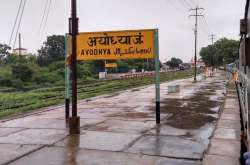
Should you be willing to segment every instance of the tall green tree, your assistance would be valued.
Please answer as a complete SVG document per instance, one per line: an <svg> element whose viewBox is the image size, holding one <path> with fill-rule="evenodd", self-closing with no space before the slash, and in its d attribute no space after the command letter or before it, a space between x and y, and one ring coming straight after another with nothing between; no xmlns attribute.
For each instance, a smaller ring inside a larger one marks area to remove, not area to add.
<svg viewBox="0 0 250 165"><path fill-rule="evenodd" d="M200 55L207 66L211 66L214 67L219 66L230 63L234 62L237 58L238 60L238 51L239 41L225 38L223 38L219 40L212 45L208 45L207 47L203 47L200 52Z"/></svg>
<svg viewBox="0 0 250 165"><path fill-rule="evenodd" d="M184 62L181 60L181 59L172 57L171 60L166 62L166 64L172 68L180 67L178 66Z"/></svg>
<svg viewBox="0 0 250 165"><path fill-rule="evenodd" d="M49 64L53 62L63 60L65 57L65 37L62 35L51 35L53 36L48 36L46 42L44 42L43 46L38 51L38 56L37 61L39 65L44 66Z"/></svg>

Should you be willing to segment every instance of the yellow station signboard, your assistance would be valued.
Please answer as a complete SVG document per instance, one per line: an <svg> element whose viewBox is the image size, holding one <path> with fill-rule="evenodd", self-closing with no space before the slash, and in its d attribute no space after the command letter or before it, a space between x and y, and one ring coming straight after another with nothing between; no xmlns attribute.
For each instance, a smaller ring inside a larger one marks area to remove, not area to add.
<svg viewBox="0 0 250 165"><path fill-rule="evenodd" d="M114 60L123 59L146 59L155 57L154 36L155 30L154 29L150 30L139 30L121 31L99 32L83 33L79 33L77 37L77 60L101 60L110 59Z"/></svg>
<svg viewBox="0 0 250 165"><path fill-rule="evenodd" d="M117 68L117 64L115 63L106 63L105 66L105 68Z"/></svg>

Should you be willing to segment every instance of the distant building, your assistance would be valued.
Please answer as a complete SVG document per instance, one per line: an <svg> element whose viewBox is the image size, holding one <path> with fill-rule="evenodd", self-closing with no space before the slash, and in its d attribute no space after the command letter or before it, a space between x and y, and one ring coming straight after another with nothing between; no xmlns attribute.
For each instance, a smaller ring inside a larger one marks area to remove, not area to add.
<svg viewBox="0 0 250 165"><path fill-rule="evenodd" d="M192 66L188 63L183 63L181 64L180 64L179 68L181 69L179 70L184 70L192 68L190 67Z"/></svg>
<svg viewBox="0 0 250 165"><path fill-rule="evenodd" d="M161 69L162 72L167 71L171 68L170 67L164 63L163 62Z"/></svg>
<svg viewBox="0 0 250 165"><path fill-rule="evenodd" d="M23 55L24 56L28 54L27 51L27 49L23 48L15 48L17 49L13 49L13 53L19 55Z"/></svg>
<svg viewBox="0 0 250 165"><path fill-rule="evenodd" d="M196 61L196 66L199 67L205 67L205 64L201 58ZM194 58L192 58L190 64L192 67L195 67L195 62Z"/></svg>

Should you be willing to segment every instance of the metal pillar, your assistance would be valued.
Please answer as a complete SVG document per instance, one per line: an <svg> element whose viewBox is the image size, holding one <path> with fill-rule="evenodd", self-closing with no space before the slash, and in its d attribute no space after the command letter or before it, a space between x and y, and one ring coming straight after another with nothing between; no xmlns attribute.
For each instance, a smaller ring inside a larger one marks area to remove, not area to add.
<svg viewBox="0 0 250 165"><path fill-rule="evenodd" d="M160 67L159 62L159 48L158 33L158 29L156 29L154 33L155 33L154 36L155 55L155 90L156 94L155 98L156 104L156 123L159 124L160 124L160 78L159 71Z"/></svg>
<svg viewBox="0 0 250 165"><path fill-rule="evenodd" d="M194 82L198 81L197 80L197 15L196 17L195 30L195 55L194 59L195 65L195 69ZM197 7L196 10L196 15L198 14L197 11Z"/></svg>
<svg viewBox="0 0 250 165"><path fill-rule="evenodd" d="M72 134L80 134L80 119L77 115L77 39L76 39L78 32L78 26L77 9L77 5L76 0L71 0L71 18L72 22L70 25L72 32L72 50L71 61L72 79L72 117L69 118L69 133Z"/></svg>
<svg viewBox="0 0 250 165"><path fill-rule="evenodd" d="M203 16L201 17L205 16L197 13L199 12L197 11L204 10L204 8L200 8L197 6L196 8L192 9L189 10L191 11L195 11L195 14L194 15L190 15L189 17L194 16L195 18L195 31L194 29L195 37L195 58L194 56L195 69L194 82L198 81L197 80L197 41L198 25L198 17L199 17Z"/></svg>
<svg viewBox="0 0 250 165"><path fill-rule="evenodd" d="M66 34L65 39L65 119L67 120L69 119L70 105L70 68L69 64L67 60L68 56L70 56L71 53L69 51L69 47L68 49L69 44L68 44L70 40L69 41L69 36L70 35Z"/></svg>

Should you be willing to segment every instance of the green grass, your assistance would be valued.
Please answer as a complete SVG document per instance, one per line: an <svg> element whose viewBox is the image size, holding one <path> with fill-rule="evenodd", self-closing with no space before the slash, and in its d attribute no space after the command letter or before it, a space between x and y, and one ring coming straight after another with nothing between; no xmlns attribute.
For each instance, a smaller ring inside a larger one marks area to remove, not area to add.
<svg viewBox="0 0 250 165"><path fill-rule="evenodd" d="M64 96L65 92L64 89L64 85L58 85L56 86L47 87L36 89L32 89L24 91L14 91L13 89L5 92L5 90L1 91L0 89L0 119L9 115L18 114L26 112L48 106L60 104L64 102ZM135 78L123 80L114 80L102 81L98 80L87 82L89 81L84 81L78 82L78 99L84 99L96 96L105 94L109 94L115 92L142 86L152 84L154 83L154 77L145 77L143 78ZM161 73L161 82L164 82L187 77L192 76L193 71L179 71L175 72Z"/></svg>

